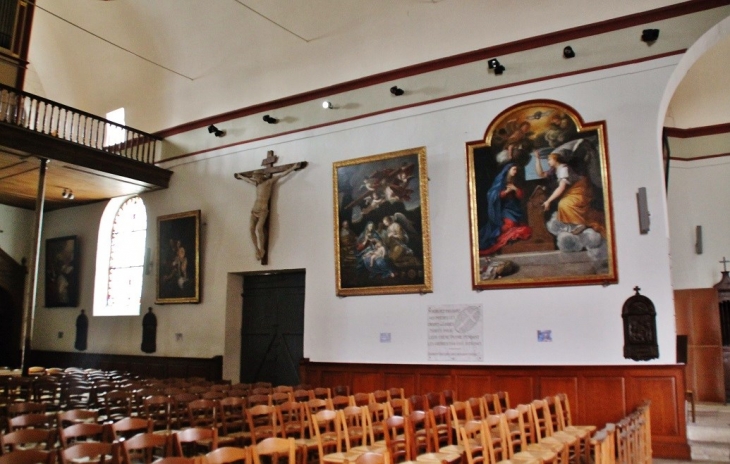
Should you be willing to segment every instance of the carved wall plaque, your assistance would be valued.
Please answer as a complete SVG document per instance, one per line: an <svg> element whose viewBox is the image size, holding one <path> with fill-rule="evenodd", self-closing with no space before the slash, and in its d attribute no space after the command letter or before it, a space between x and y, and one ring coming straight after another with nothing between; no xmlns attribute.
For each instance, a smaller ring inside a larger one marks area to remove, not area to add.
<svg viewBox="0 0 730 464"><path fill-rule="evenodd" d="M636 294L627 299L622 308L622 314L624 330L624 357L638 361L644 361L659 358L659 352L657 339L656 318L655 306L649 298L639 294L640 287L634 287Z"/></svg>

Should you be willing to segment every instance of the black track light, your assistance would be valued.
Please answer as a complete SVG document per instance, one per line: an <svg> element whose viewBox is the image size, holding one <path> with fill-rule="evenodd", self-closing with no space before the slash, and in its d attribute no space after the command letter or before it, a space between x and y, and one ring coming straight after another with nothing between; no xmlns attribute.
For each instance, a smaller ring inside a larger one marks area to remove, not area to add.
<svg viewBox="0 0 730 464"><path fill-rule="evenodd" d="M222 137L225 135L225 131L224 130L220 130L213 125L209 125L211 126L208 126L208 132L214 134L215 137Z"/></svg>
<svg viewBox="0 0 730 464"><path fill-rule="evenodd" d="M566 46L563 50L563 54L564 58L568 59L573 58L576 56L575 52L572 48L571 46Z"/></svg>
<svg viewBox="0 0 730 464"><path fill-rule="evenodd" d="M659 33L659 29L645 29L642 31L641 40L644 42L650 44L654 42L658 39Z"/></svg>
<svg viewBox="0 0 730 464"><path fill-rule="evenodd" d="M395 96L400 96L404 94L405 92L404 90L396 86L394 86L390 88L390 93Z"/></svg>
<svg viewBox="0 0 730 464"><path fill-rule="evenodd" d="M488 60L488 68L494 70L495 75L502 75L506 68L499 62L497 58L493 58L493 59Z"/></svg>
<svg viewBox="0 0 730 464"><path fill-rule="evenodd" d="M270 124L274 124L278 123L279 120L267 114L263 116L263 121L264 121Z"/></svg>

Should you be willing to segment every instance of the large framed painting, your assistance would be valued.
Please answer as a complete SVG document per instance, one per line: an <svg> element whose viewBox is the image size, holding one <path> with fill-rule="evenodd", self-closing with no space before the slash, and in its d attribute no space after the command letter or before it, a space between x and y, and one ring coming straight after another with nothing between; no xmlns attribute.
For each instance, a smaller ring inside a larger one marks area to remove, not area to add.
<svg viewBox="0 0 730 464"><path fill-rule="evenodd" d="M45 285L45 307L78 307L79 289L79 253L77 236L67 236L46 240Z"/></svg>
<svg viewBox="0 0 730 464"><path fill-rule="evenodd" d="M426 153L425 147L421 147L333 163L334 193L334 215L336 291L339 296L432 292L432 283Z"/></svg>
<svg viewBox="0 0 730 464"><path fill-rule="evenodd" d="M527 102L509 108L496 117L488 127L483 140L467 143L468 188L472 262L473 288L479 289L597 284L610 284L618 281L605 122L585 123L573 108L555 101L540 100Z"/></svg>
<svg viewBox="0 0 730 464"><path fill-rule="evenodd" d="M158 253L157 292L156 304L185 303L200 303L200 210L157 217L158 229L157 249Z"/></svg>

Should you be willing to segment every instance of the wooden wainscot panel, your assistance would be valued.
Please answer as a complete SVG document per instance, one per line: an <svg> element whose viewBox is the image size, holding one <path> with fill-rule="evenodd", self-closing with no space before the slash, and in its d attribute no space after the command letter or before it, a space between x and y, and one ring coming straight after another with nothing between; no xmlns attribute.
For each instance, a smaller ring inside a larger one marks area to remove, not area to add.
<svg viewBox="0 0 730 464"><path fill-rule="evenodd" d="M357 393L362 392L369 393L383 388L383 382L381 374L377 372L361 372L352 372L352 393Z"/></svg>
<svg viewBox="0 0 730 464"><path fill-rule="evenodd" d="M538 395L535 394L535 377L520 375L518 371L507 375L503 374L495 375L492 379L492 387L494 391L505 391L509 393L510 401L511 405L526 404L537 398Z"/></svg>
<svg viewBox="0 0 730 464"><path fill-rule="evenodd" d="M342 385L350 386L352 394L356 392L352 388L352 381L351 383L352 376L350 372L346 371L339 371L326 369L319 372L320 376L311 376L314 377L319 377L319 382L310 377L308 379L309 383L314 386L321 386L332 387Z"/></svg>
<svg viewBox="0 0 730 464"><path fill-rule="evenodd" d="M408 397L415 394L421 394L416 389L416 377L414 373L385 372L383 375L384 381L384 388L403 388L405 396Z"/></svg>
<svg viewBox="0 0 730 464"><path fill-rule="evenodd" d="M492 392L491 381L491 377L483 373L479 375L471 374L463 374L457 372L455 375L455 387L459 400L463 400L474 397L479 397L489 392Z"/></svg>
<svg viewBox="0 0 730 464"><path fill-rule="evenodd" d="M572 416L575 415L580 408L580 405L578 399L578 376L563 377L541 376L539 379L539 397L553 396L559 393L563 393L567 394L570 402Z"/></svg>
<svg viewBox="0 0 730 464"><path fill-rule="evenodd" d="M676 379L669 377L633 376L629 381L627 400L632 410L647 399L651 401L651 428L654 435L676 436L680 434L680 420L676 405L677 401ZM685 408L681 408L682 414Z"/></svg>
<svg viewBox="0 0 730 464"><path fill-rule="evenodd" d="M441 392L445 390L451 390L455 388L450 373L444 374L422 373L418 376L419 380L419 388L422 394L430 392ZM458 391L457 393L460 399L460 394Z"/></svg>
<svg viewBox="0 0 730 464"><path fill-rule="evenodd" d="M719 307L717 295L717 290L714 288L706 289L692 289L691 306L689 314L692 337L691 343L694 345L711 345L720 347L722 343L721 337Z"/></svg>
<svg viewBox="0 0 730 464"><path fill-rule="evenodd" d="M574 421L579 424L591 424L601 428L607 423L617 421L628 414L625 397L626 393L625 379L621 376L587 376L582 379L580 391L581 405L574 414Z"/></svg>
<svg viewBox="0 0 730 464"><path fill-rule="evenodd" d="M724 370L717 367L723 364L723 353L721 348L710 346L696 346L692 348L693 360L693 373L695 380L695 397L707 401L721 403L725 403L724 374Z"/></svg>

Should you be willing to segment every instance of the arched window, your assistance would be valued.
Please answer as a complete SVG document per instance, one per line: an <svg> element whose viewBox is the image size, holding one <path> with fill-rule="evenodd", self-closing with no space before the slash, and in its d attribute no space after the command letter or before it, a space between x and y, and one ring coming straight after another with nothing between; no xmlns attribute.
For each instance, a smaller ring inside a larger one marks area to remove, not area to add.
<svg viewBox="0 0 730 464"><path fill-rule="evenodd" d="M110 201L101 219L97 249L97 263L95 285L94 308L93 315L98 316L140 315L142 284L144 271L145 251L147 227L147 214L142 198L135 196L130 198L114 199Z"/></svg>

